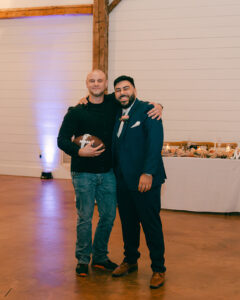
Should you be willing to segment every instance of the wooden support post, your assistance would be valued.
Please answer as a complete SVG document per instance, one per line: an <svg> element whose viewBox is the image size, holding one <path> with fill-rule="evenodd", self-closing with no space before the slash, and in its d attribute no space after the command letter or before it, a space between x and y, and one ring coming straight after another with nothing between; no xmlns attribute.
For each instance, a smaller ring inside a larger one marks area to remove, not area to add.
<svg viewBox="0 0 240 300"><path fill-rule="evenodd" d="M109 15L112 10L119 4L121 0L113 0L109 6L109 0L94 0L93 9L93 60L92 69L100 69L105 72L105 73L108 78L108 45Z"/></svg>
<svg viewBox="0 0 240 300"><path fill-rule="evenodd" d="M94 0L93 11L93 66L92 64L93 69L101 69L108 77L108 29L109 25L108 4L109 0Z"/></svg>

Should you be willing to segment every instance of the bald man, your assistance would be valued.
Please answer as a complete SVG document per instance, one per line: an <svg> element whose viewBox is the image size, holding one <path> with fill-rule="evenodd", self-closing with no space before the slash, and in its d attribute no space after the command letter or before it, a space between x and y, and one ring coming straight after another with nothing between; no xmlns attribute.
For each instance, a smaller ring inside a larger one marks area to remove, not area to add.
<svg viewBox="0 0 240 300"><path fill-rule="evenodd" d="M71 175L76 197L76 206L78 215L77 228L76 257L78 261L76 269L76 274L83 277L88 275L88 266L92 255L92 267L112 271L118 266L108 258L108 243L116 213L116 183L112 168L112 157L111 152L112 134L115 122L117 112L120 106L116 100L114 94L106 95L104 93L107 87L107 82L105 74L100 70L94 70L87 75L86 83L89 93L87 105L78 105L70 109L65 116L58 135L58 147L71 156ZM102 140L105 146L104 150L101 145L95 148L88 144L82 148L72 142L72 137L87 134L96 136ZM95 198L98 206L99 216L99 220L92 243L92 219L94 210ZM154 109L151 113L154 114Z"/></svg>

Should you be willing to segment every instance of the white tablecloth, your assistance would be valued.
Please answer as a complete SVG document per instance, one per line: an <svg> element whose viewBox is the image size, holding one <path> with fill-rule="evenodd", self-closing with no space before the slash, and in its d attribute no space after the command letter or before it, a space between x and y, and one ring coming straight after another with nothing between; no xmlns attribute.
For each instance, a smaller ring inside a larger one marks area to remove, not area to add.
<svg viewBox="0 0 240 300"><path fill-rule="evenodd" d="M216 159L187 158L175 157L164 157L164 163L167 175L168 178L162 188L162 208L168 209L194 211L205 212L240 212L240 160Z"/></svg>

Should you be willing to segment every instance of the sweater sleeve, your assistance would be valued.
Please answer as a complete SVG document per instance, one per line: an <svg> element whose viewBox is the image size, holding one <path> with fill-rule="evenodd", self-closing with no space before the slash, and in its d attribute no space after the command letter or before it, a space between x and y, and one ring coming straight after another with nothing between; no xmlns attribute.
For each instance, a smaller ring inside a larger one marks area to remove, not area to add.
<svg viewBox="0 0 240 300"><path fill-rule="evenodd" d="M73 137L75 132L76 132L77 123L77 119L76 110L73 108L69 108L67 113L64 118L61 126L59 132L57 140L58 147L62 150L67 154L71 156L78 156L79 146L72 142L72 137Z"/></svg>

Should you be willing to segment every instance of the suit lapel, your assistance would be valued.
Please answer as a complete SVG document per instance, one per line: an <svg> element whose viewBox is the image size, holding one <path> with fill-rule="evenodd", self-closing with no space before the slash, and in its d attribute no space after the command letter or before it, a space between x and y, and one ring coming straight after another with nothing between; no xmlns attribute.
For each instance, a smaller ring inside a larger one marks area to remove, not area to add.
<svg viewBox="0 0 240 300"><path fill-rule="evenodd" d="M114 139L117 135L117 134L120 124L120 118L122 114L122 110L120 108L119 110L116 117L116 121L114 127L113 133Z"/></svg>

